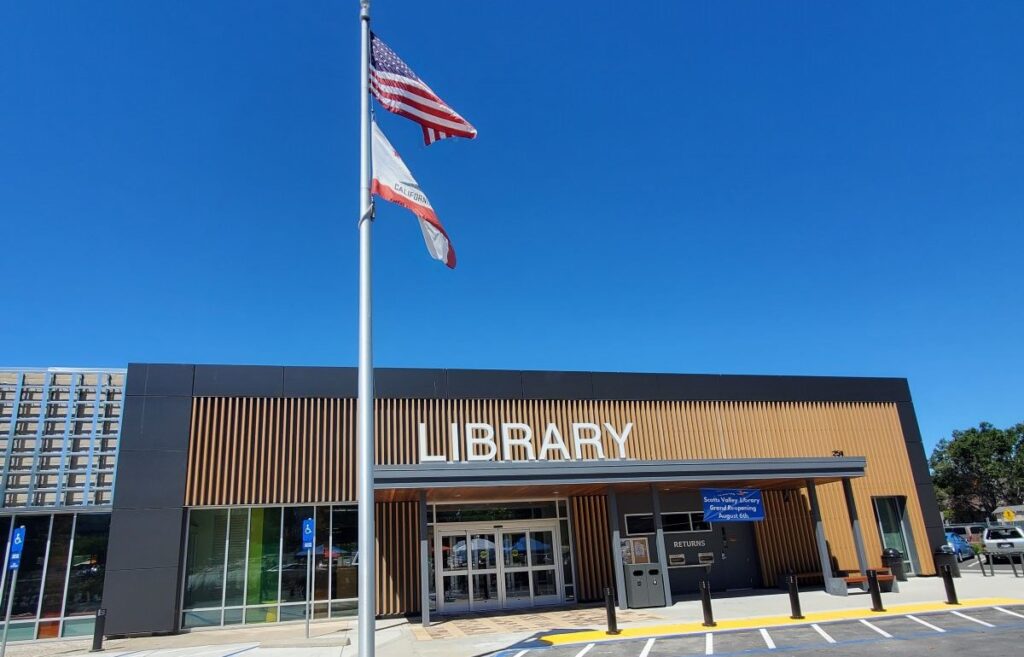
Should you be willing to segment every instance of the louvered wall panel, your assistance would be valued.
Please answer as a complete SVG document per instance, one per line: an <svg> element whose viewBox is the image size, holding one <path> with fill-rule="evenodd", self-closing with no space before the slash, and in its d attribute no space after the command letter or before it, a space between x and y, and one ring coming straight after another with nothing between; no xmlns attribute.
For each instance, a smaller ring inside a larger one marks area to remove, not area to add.
<svg viewBox="0 0 1024 657"><path fill-rule="evenodd" d="M818 552L813 533L813 526L808 499L803 491L763 491L763 497L766 521L754 523L763 582L764 586L774 586L779 583L779 576L789 572L804 573L820 571Z"/></svg>
<svg viewBox="0 0 1024 657"><path fill-rule="evenodd" d="M378 502L376 506L377 602L377 615L394 615L420 612L420 583L418 502Z"/></svg>
<svg viewBox="0 0 1024 657"><path fill-rule="evenodd" d="M576 563L579 579L577 586L578 600L582 602L603 599L605 587L614 588L610 537L606 495L598 496L581 496L569 498L575 548Z"/></svg>
<svg viewBox="0 0 1024 657"><path fill-rule="evenodd" d="M377 418L375 436L378 464L401 464L417 462L417 425L426 423L430 453L447 455L450 424L520 422L534 427L533 446L538 453L546 424L554 421L569 440L572 422L611 423L620 429L627 421L635 424L628 442L628 457L639 459L703 459L831 456L833 450L867 458L867 476L852 481L870 565L879 566L881 547L871 501L872 496L904 496L923 574L934 574L921 512L895 403L599 401L539 400L447 400L385 399L376 401ZM355 399L278 399L200 398L194 401L186 492L187 506L250 504L345 502L355 500ZM840 483L818 487L829 544L840 568L851 570L858 568ZM617 454L614 442L603 435L605 454ZM465 437L459 428L459 452L465 455ZM517 447L515 456L524 457L525 448Z"/></svg>

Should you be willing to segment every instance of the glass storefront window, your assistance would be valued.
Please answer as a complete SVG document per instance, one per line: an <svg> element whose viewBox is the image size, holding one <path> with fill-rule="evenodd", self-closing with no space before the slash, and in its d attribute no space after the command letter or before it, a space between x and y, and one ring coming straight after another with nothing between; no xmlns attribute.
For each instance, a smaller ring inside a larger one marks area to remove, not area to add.
<svg viewBox="0 0 1024 657"><path fill-rule="evenodd" d="M61 614L67 571L69 549L71 541L74 518L72 515L58 515L53 517L53 521L50 539L50 553L43 590L43 596L40 612L40 618L59 618ZM52 636L56 636L57 628L51 628Z"/></svg>
<svg viewBox="0 0 1024 657"><path fill-rule="evenodd" d="M239 624L255 624L304 619L305 612L307 552L302 546L301 527L302 519L313 516L316 527L313 554L313 618L350 616L357 608L357 511L355 506L322 506L215 509L190 510L183 600L182 623L184 627Z"/></svg>
<svg viewBox="0 0 1024 657"><path fill-rule="evenodd" d="M280 541L281 508L257 508L251 509L249 536L248 577L246 599L246 605L259 605L267 603L276 603L278 599L278 585ZM272 622L276 620L276 608L273 618L268 621L263 615L257 614L253 618L263 618L262 622ZM247 613L246 622L258 622L250 621Z"/></svg>
<svg viewBox="0 0 1024 657"><path fill-rule="evenodd" d="M16 523L26 527L26 537L12 610L11 619L35 619L38 607L51 519L51 515L40 515L38 516L17 516ZM8 590L0 607L5 609L10 586L8 582Z"/></svg>
<svg viewBox="0 0 1024 657"><path fill-rule="evenodd" d="M304 602L306 598L306 578L307 556L306 550L302 546L301 524L303 519L311 517L313 511L312 507L286 507L284 510L283 541L281 563L281 602ZM282 608L282 621L286 611Z"/></svg>
<svg viewBox="0 0 1024 657"><path fill-rule="evenodd" d="M76 520L67 594L65 604L65 615L70 615L93 613L99 608L102 596L110 521L110 514L80 514Z"/></svg>
<svg viewBox="0 0 1024 657"><path fill-rule="evenodd" d="M12 622L9 641L51 638L90 633L93 621L91 617L79 623L73 615L95 611L102 595L103 571L106 555L109 513L49 514L0 516L0 544L5 552L12 527L25 526L27 535L11 617L23 622ZM3 594L0 609L5 608L12 579L8 571L0 574L3 584ZM98 570L98 577L83 573L80 564L86 554L90 555L87 561Z"/></svg>
<svg viewBox="0 0 1024 657"><path fill-rule="evenodd" d="M189 516L188 539L186 554L186 571L184 605L185 609L221 607L224 581L225 543L228 519L228 511L223 509L193 511Z"/></svg>
<svg viewBox="0 0 1024 657"><path fill-rule="evenodd" d="M329 585L329 576L331 559L330 530L331 515L329 507L317 507L315 514L314 569L314 584L313 595L315 600L327 600L331 597L328 589ZM316 610L314 610L314 617L317 617ZM326 606L323 611L326 615Z"/></svg>
<svg viewBox="0 0 1024 657"><path fill-rule="evenodd" d="M357 507L334 507L331 512L331 535L332 567L330 571L331 582L330 587L333 599L357 598L357 568L356 564L357 544Z"/></svg>
<svg viewBox="0 0 1024 657"><path fill-rule="evenodd" d="M540 519L557 518L559 513L555 501L549 502L515 502L492 504L469 504L457 506L447 505L436 505L435 510L435 522L440 523Z"/></svg>
<svg viewBox="0 0 1024 657"><path fill-rule="evenodd" d="M224 606L237 606L243 604L245 581L246 551L246 541L248 533L248 509L231 509L229 519L227 565L225 584L224 601ZM241 622L240 613L238 622Z"/></svg>

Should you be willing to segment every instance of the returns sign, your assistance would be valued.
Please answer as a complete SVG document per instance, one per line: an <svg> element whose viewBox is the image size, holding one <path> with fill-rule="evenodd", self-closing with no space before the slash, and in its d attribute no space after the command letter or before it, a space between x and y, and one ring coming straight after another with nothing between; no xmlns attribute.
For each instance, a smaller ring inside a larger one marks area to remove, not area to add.
<svg viewBox="0 0 1024 657"><path fill-rule="evenodd" d="M701 489L703 503L704 521L709 522L735 522L758 521L764 519L764 509L760 490L754 489Z"/></svg>

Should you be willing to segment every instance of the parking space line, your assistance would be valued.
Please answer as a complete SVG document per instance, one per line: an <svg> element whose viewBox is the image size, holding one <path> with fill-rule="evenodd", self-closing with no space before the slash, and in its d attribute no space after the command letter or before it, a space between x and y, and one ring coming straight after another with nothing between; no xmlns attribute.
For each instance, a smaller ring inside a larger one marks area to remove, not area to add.
<svg viewBox="0 0 1024 657"><path fill-rule="evenodd" d="M766 628L760 628L760 633L766 644L768 649L773 650L777 648Z"/></svg>
<svg viewBox="0 0 1024 657"><path fill-rule="evenodd" d="M638 657L647 657L652 649L654 644L656 640L655 638L648 639Z"/></svg>
<svg viewBox="0 0 1024 657"><path fill-rule="evenodd" d="M713 637L712 633L705 633L705 655L711 655L714 653L713 646Z"/></svg>
<svg viewBox="0 0 1024 657"><path fill-rule="evenodd" d="M893 636L884 630L877 626L864 619L859 619L862 624L876 632L882 636L886 638L893 638Z"/></svg>
<svg viewBox="0 0 1024 657"><path fill-rule="evenodd" d="M527 653L529 649L523 649L513 655L513 657L521 657Z"/></svg>
<svg viewBox="0 0 1024 657"><path fill-rule="evenodd" d="M1006 614L1014 616L1020 618L1024 619L1024 615L1008 610L1002 607L997 606L993 608Z"/></svg>
<svg viewBox="0 0 1024 657"><path fill-rule="evenodd" d="M922 625L930 628L938 632L942 633L946 632L946 630L930 623L908 613L905 617L918 623Z"/></svg>
<svg viewBox="0 0 1024 657"><path fill-rule="evenodd" d="M836 640L823 630L818 624L812 623L811 627L825 639L828 643L835 644Z"/></svg>
<svg viewBox="0 0 1024 657"><path fill-rule="evenodd" d="M596 645L593 643L589 643L581 650L577 653L575 657L582 657Z"/></svg>
<svg viewBox="0 0 1024 657"><path fill-rule="evenodd" d="M987 622L967 615L958 611L951 611L952 614L965 619L984 626L986 627L993 628L996 626Z"/></svg>

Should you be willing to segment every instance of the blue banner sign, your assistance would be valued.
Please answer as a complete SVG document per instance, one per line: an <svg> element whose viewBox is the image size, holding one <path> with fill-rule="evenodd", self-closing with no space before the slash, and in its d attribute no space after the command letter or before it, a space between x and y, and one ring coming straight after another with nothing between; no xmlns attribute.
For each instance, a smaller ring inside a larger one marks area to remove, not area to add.
<svg viewBox="0 0 1024 657"><path fill-rule="evenodd" d="M12 545L11 545L9 562L8 566L9 570L15 570L19 568L26 535L26 530L24 526L20 526L14 530L12 538Z"/></svg>
<svg viewBox="0 0 1024 657"><path fill-rule="evenodd" d="M307 518L302 521L302 545L303 549L310 549L314 547L314 538L315 534L314 525L314 518Z"/></svg>
<svg viewBox="0 0 1024 657"><path fill-rule="evenodd" d="M760 490L754 489L701 489L705 522L743 522L764 520L764 509Z"/></svg>

